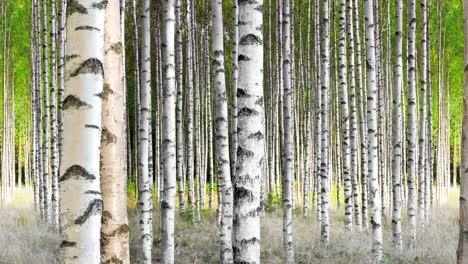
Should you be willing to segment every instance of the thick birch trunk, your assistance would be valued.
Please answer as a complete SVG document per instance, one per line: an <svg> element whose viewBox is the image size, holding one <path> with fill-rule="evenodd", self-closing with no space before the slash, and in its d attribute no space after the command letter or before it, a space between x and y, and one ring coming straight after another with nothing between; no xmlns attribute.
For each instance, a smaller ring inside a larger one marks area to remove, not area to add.
<svg viewBox="0 0 468 264"><path fill-rule="evenodd" d="M97 3L86 0L78 0L73 2L73 6L69 6L67 13L67 31L68 47L65 55L70 59L65 62L65 86L63 108L64 113L63 126L63 155L61 163L59 183L60 191L60 224L61 230L60 261L64 263L100 263L100 235L102 204L100 185L99 163L101 132L101 113L104 72L103 66L104 52L104 18L107 1Z"/></svg>
<svg viewBox="0 0 468 264"><path fill-rule="evenodd" d="M120 25L120 1L110 1L107 6L104 27L104 70L105 74L104 79L102 118L101 153L100 158L101 188L103 203L103 211L101 231L101 255L103 263L111 262L130 263L129 254L129 231L127 213L127 148L127 140L125 130L126 115L125 96L122 61L123 46Z"/></svg>

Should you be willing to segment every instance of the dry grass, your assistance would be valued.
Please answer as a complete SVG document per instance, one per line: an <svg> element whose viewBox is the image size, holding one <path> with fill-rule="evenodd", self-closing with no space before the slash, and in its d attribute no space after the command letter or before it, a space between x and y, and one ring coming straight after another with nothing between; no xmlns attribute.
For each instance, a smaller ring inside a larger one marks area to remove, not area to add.
<svg viewBox="0 0 468 264"><path fill-rule="evenodd" d="M294 244L296 255L296 263L371 263L369 234L365 232L345 232L343 226L343 211L331 210L330 246L325 249L320 241L320 234L315 218L315 214L311 211L311 217L304 219L298 212L294 224ZM30 208L8 208L0 211L0 263L55 263L58 249L58 234L40 222ZM395 251L391 245L391 224L390 219L386 219L384 226L384 263L454 263L456 254L458 227L458 210L449 205L455 203L451 201L440 209L434 210L431 223L426 228L418 230L417 242L415 247L408 246L408 236L404 236L405 250L401 252ZM190 216L178 217L176 225L176 263L219 263L218 242L216 222L216 215L214 211L207 210L202 213L203 222L193 224ZM282 238L282 223L281 210L266 214L262 219L261 235L262 247L262 263L283 263ZM129 214L131 233L131 255L132 263L138 263L138 214L136 208L129 208ZM156 238L154 244L154 258L157 264L159 243ZM154 212L155 223L154 228L157 239L158 213ZM402 221L406 226L406 217Z"/></svg>

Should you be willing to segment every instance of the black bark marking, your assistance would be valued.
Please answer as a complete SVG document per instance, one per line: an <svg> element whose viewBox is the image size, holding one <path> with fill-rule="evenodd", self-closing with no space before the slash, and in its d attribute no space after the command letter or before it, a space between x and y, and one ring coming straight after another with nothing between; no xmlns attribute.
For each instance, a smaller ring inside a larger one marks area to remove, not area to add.
<svg viewBox="0 0 468 264"><path fill-rule="evenodd" d="M242 61L250 61L250 58L248 56L241 54L238 56L238 60L239 62Z"/></svg>
<svg viewBox="0 0 468 264"><path fill-rule="evenodd" d="M90 107L92 106L82 101L78 98L73 95L68 95L63 102L63 110L66 110L70 108L80 109L81 107L85 107L88 109L92 108Z"/></svg>
<svg viewBox="0 0 468 264"><path fill-rule="evenodd" d="M99 28L90 26L80 26L76 28L75 27L75 31L83 30L88 31L102 31Z"/></svg>
<svg viewBox="0 0 468 264"><path fill-rule="evenodd" d="M70 77L75 77L81 74L99 74L103 75L104 74L103 65L101 61L99 59L95 58L90 58L85 61L74 71L70 74Z"/></svg>
<svg viewBox="0 0 468 264"><path fill-rule="evenodd" d="M60 248L67 247L72 247L76 246L77 243L75 242L64 240L61 243Z"/></svg>
<svg viewBox="0 0 468 264"><path fill-rule="evenodd" d="M246 90L242 88L238 88L237 90L237 94L236 94L238 98L248 98L252 96L246 92L248 91L246 91Z"/></svg>
<svg viewBox="0 0 468 264"><path fill-rule="evenodd" d="M263 43L263 42L260 37L254 34L248 34L243 36L242 36L239 42L239 45L262 45Z"/></svg>
<svg viewBox="0 0 468 264"><path fill-rule="evenodd" d="M254 196L253 192L243 187L237 187L235 188L234 189L234 196L236 199L237 200L245 200L250 202L254 200Z"/></svg>
<svg viewBox="0 0 468 264"><path fill-rule="evenodd" d="M85 128L88 128L100 130L100 127L96 125L89 124L85 124Z"/></svg>
<svg viewBox="0 0 468 264"><path fill-rule="evenodd" d="M67 12L67 16L69 16L75 13L83 14L87 14L88 13L86 8L82 5L77 2L77 0L68 0L66 14Z"/></svg>
<svg viewBox="0 0 468 264"><path fill-rule="evenodd" d="M247 137L250 139L254 139L259 140L264 138L263 133L260 131L257 132L253 134L251 134Z"/></svg>
<svg viewBox="0 0 468 264"><path fill-rule="evenodd" d="M80 57L78 54L71 54L73 55L68 55L64 56L64 61L67 62L73 59Z"/></svg>
<svg viewBox="0 0 468 264"><path fill-rule="evenodd" d="M93 3L92 6L92 7L97 9L102 10L106 8L108 3L108 0L104 0L102 1L97 3Z"/></svg>
<svg viewBox="0 0 468 264"><path fill-rule="evenodd" d="M101 97L103 100L107 100L109 95L115 94L115 92L111 89L109 84L107 83L105 83L103 87L103 91Z"/></svg>
<svg viewBox="0 0 468 264"><path fill-rule="evenodd" d="M237 156L241 158L245 156L246 157L253 157L254 155L254 153L252 151L248 150L245 149L239 146L238 145L237 152Z"/></svg>
<svg viewBox="0 0 468 264"><path fill-rule="evenodd" d="M101 142L106 144L115 143L116 143L117 139L117 137L106 128L103 128L101 136Z"/></svg>
<svg viewBox="0 0 468 264"><path fill-rule="evenodd" d="M69 167L65 172L59 179L59 182L73 178L78 178L80 177L85 179L86 180L95 180L96 178L95 176L87 171L81 166L77 165L72 165L74 166Z"/></svg>
<svg viewBox="0 0 468 264"><path fill-rule="evenodd" d="M124 263L122 259L121 259L116 256L112 256L111 258L101 263L104 264L122 264Z"/></svg>
<svg viewBox="0 0 468 264"><path fill-rule="evenodd" d="M86 222L91 216L100 214L102 210L102 200L100 199L93 199L88 205L84 213L75 220L75 224L80 225Z"/></svg>
<svg viewBox="0 0 468 264"><path fill-rule="evenodd" d="M241 108L238 112L238 117L244 116L248 116L257 115L258 113L258 112L251 108L245 107Z"/></svg>
<svg viewBox="0 0 468 264"><path fill-rule="evenodd" d="M85 194L90 194L101 195L101 192L92 190L88 190L90 191L86 191Z"/></svg>
<svg viewBox="0 0 468 264"><path fill-rule="evenodd" d="M117 43L112 44L108 50L107 49L106 53L109 51L113 51L117 54L119 55L122 54L123 48L123 46L121 42L117 42Z"/></svg>
<svg viewBox="0 0 468 264"><path fill-rule="evenodd" d="M108 223L109 220L112 219L112 215L108 210L104 210L106 211L103 211L102 216L101 223L104 224Z"/></svg>
<svg viewBox="0 0 468 264"><path fill-rule="evenodd" d="M238 5L254 4L255 4L259 3L255 0L238 0Z"/></svg>

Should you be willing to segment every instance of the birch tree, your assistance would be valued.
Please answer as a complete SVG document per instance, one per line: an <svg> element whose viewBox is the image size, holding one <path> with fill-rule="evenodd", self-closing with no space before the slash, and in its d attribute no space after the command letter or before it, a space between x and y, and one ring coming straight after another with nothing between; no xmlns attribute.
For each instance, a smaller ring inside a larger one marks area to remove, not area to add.
<svg viewBox="0 0 468 264"><path fill-rule="evenodd" d="M464 22L464 97L464 109L462 130L461 157L460 166L462 167L461 171L460 186L460 204L459 213L460 217L459 228L459 237L457 253L457 263L460 264L468 262L468 237L465 235L468 231L468 206L467 202L468 180L468 100L467 102L468 94L468 0L463 0Z"/></svg>
<svg viewBox="0 0 468 264"><path fill-rule="evenodd" d="M283 144L282 152L283 170L282 174L283 202L283 245L285 256L285 263L294 264L293 236L292 231L293 212L294 180L294 129L293 122L294 118L293 113L293 98L292 70L291 66L294 53L291 49L291 42L294 32L291 33L291 25L290 0L283 0L282 13L283 18L282 27L282 59L283 99Z"/></svg>
<svg viewBox="0 0 468 264"><path fill-rule="evenodd" d="M401 250L402 246L401 221L401 190L402 148L403 144L402 139L402 133L403 129L402 124L402 109L401 98L403 82L402 46L403 26L403 4L401 0L397 0L395 3L395 49L393 98L392 133L392 149L393 153L392 158L392 182L393 186L392 191L393 199L392 209L393 207L392 222L393 244L396 248Z"/></svg>
<svg viewBox="0 0 468 264"><path fill-rule="evenodd" d="M129 254L129 232L127 212L127 154L127 140L125 131L126 113L124 89L122 57L123 47L120 25L120 2L112 1L107 4L104 27L104 69L105 73L102 100L102 124L100 165L101 181L101 188L103 203L103 210L101 232L101 259L103 263L109 262L130 263Z"/></svg>
<svg viewBox="0 0 468 264"><path fill-rule="evenodd" d="M162 44L163 87L162 122L162 151L164 183L163 186L163 196L161 202L161 232L160 230L162 244L161 253L162 251L161 263L174 263L174 249L175 245L174 238L175 210L176 174L176 107L176 99L175 52L175 21L176 23L174 0L163 1L163 21Z"/></svg>
<svg viewBox="0 0 468 264"><path fill-rule="evenodd" d="M104 51L104 19L107 0L97 3L85 0L77 0L70 3L67 10L67 33L68 47L65 53L68 59L65 63L65 86L63 108L63 147L59 182L61 243L59 253L59 260L64 263L100 263L100 235L102 204L100 188L100 181L99 164L101 132L101 114L104 71L103 67Z"/></svg>
<svg viewBox="0 0 468 264"><path fill-rule="evenodd" d="M264 157L264 126L263 93L263 35L262 31L263 21L263 15L262 10L263 0L256 1L242 1L239 6L239 81L237 90L238 108L238 132L237 163L234 188L234 228L233 250L235 263L260 263L260 191L262 172L262 161Z"/></svg>
<svg viewBox="0 0 468 264"><path fill-rule="evenodd" d="M408 201L407 210L408 218L409 234L412 241L416 240L416 192L415 188L416 172L416 104L416 48L415 44L416 40L416 8L414 0L408 0L407 3L407 78L407 98L408 102L407 111L407 163Z"/></svg>
<svg viewBox="0 0 468 264"><path fill-rule="evenodd" d="M222 0L211 0L213 35L212 43L213 47L213 62L212 60L215 94L215 115L216 161L217 174L219 179L218 186L221 190L222 195L220 198L221 203L220 236L221 245L220 254L222 263L233 263L232 241L233 209L233 189L231 181L231 173L229 151L228 109L227 94L225 80L223 32Z"/></svg>
<svg viewBox="0 0 468 264"><path fill-rule="evenodd" d="M141 252L141 263L151 263L152 241L153 241L152 226L153 221L152 216L152 184L149 175L149 133L150 129L151 87L151 64L150 49L151 45L150 26L150 4L149 0L143 0L141 6L142 40L141 59L142 63L140 77L140 109L139 122L138 163L139 167L138 174L138 201L140 212L140 231L139 229Z"/></svg>
<svg viewBox="0 0 468 264"><path fill-rule="evenodd" d="M320 171L320 196L321 202L320 206L321 216L321 240L327 245L329 242L329 130L328 132L329 124L329 98L330 76L329 66L330 56L330 39L329 6L329 0L323 0L322 5L321 34L320 48L321 60L320 67L321 65L320 76L320 93L321 99L320 103L321 127L321 149L320 156L321 154Z"/></svg>
<svg viewBox="0 0 468 264"><path fill-rule="evenodd" d="M377 94L376 71L375 48L375 25L373 7L373 0L364 0L363 4L365 25L365 35L367 75L367 86L368 90L367 101L367 114L368 136L369 166L369 202L371 213L371 226L372 252L377 262L382 261L382 234L381 211L381 204L379 192L378 175L377 133Z"/></svg>

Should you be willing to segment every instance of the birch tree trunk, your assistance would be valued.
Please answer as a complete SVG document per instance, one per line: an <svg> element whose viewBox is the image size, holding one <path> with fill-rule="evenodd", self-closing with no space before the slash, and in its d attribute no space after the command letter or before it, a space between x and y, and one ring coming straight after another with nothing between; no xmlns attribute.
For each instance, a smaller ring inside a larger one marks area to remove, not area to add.
<svg viewBox="0 0 468 264"><path fill-rule="evenodd" d="M283 247L285 255L285 263L291 264L294 263L293 237L292 230L293 211L294 181L294 148L293 103L293 95L292 72L291 65L294 54L291 50L291 40L294 36L294 32L291 33L291 25L290 0L283 0L282 13L283 18L282 25L282 60L283 98L283 140L284 144L282 150L283 171L282 175L283 203Z"/></svg>
<svg viewBox="0 0 468 264"><path fill-rule="evenodd" d="M193 209L194 201L194 171L193 164L194 166L193 155L194 152L193 147L193 130L194 126L193 121L193 73L192 61L193 57L192 50L192 30L191 7L191 0L186 0L186 19L185 23L186 27L186 54L187 58L186 63L187 67L186 72L186 93L187 103L186 107L187 111L186 122L187 126L186 139L186 149L185 147L186 154L187 170L186 175L188 183L188 204L191 211Z"/></svg>
<svg viewBox="0 0 468 264"><path fill-rule="evenodd" d="M239 36L239 27L238 23L239 19L239 13L238 0L233 0L232 8L233 22L232 50L232 58L231 95L232 99L231 108L231 129L230 133L231 139L231 178L236 175L236 163L237 157L236 153L237 149L237 128L238 122L237 111L238 113L237 104L237 95L239 67L238 62Z"/></svg>
<svg viewBox="0 0 468 264"><path fill-rule="evenodd" d="M138 200L140 212L140 231L139 229L141 252L141 263L151 263L152 255L152 246L153 236L152 232L153 214L151 179L149 177L149 154L150 130L151 86L151 64L150 49L151 45L150 26L150 4L149 0L143 0L141 6L142 41L141 59L140 100L139 133L138 156L138 163L139 167L138 176Z"/></svg>
<svg viewBox="0 0 468 264"><path fill-rule="evenodd" d="M177 90L176 111L177 137L176 139L177 145L177 158L176 162L177 170L177 175L179 206L179 210L181 213L185 211L185 201L184 196L185 190L183 169L184 163L184 158L183 137L184 133L183 120L183 51L182 36L181 5L181 0L176 0L175 3L176 29L175 41L176 45L175 50L175 54L176 66L175 64Z"/></svg>
<svg viewBox="0 0 468 264"><path fill-rule="evenodd" d="M218 186L221 190L221 201L222 205L221 209L220 230L220 237L221 243L220 254L222 263L233 263L232 233L233 217L233 189L231 181L231 173L229 151L228 109L228 105L225 79L223 33L223 25L222 0L211 0L213 35L213 59L212 63L215 93L215 115L216 161L217 174L219 178Z"/></svg>
<svg viewBox="0 0 468 264"><path fill-rule="evenodd" d="M63 126L63 155L61 163L59 183L61 241L59 258L62 263L100 263L100 235L102 204L100 188L100 180L99 165L101 130L101 114L104 71L103 67L104 51L104 18L107 1L96 3L85 0L77 0L67 9L67 31L68 47L65 53L68 59L65 63L65 86L63 108L64 113Z"/></svg>
<svg viewBox="0 0 468 264"><path fill-rule="evenodd" d="M402 249L401 219L401 190L402 148L403 144L402 139L402 133L403 129L402 124L402 109L401 98L403 82L402 46L403 26L403 5L402 0L397 0L395 3L395 51L394 74L393 99L392 132L392 182L393 186L392 190L393 200L392 228L393 236L393 246L399 250Z"/></svg>
<svg viewBox="0 0 468 264"><path fill-rule="evenodd" d="M377 131L377 94L376 71L375 48L375 24L373 10L373 0L364 0L363 4L365 25L367 80L368 93L367 98L367 113L369 160L369 203L371 211L371 222L372 252L377 262L382 261L382 236L381 213L381 204L379 192L378 175L378 166Z"/></svg>
<svg viewBox="0 0 468 264"><path fill-rule="evenodd" d="M416 238L416 192L415 188L416 172L416 122L416 71L415 67L416 67L416 9L415 0L408 0L407 5L407 83L408 102L407 105L407 125L407 167L408 195L408 203L407 207L409 232L410 237L413 242Z"/></svg>
<svg viewBox="0 0 468 264"><path fill-rule="evenodd" d="M244 2L239 7L239 80L237 92L238 106L238 136L237 161L234 190L234 228L233 250L235 263L260 263L260 192L262 172L262 161L264 157L264 131L263 88L263 36L262 31L263 15L262 10L263 0Z"/></svg>
<svg viewBox="0 0 468 264"><path fill-rule="evenodd" d="M353 207L352 200L351 179L350 174L351 165L350 140L350 132L348 92L348 86L347 65L348 67L346 48L346 0L340 0L339 21L339 51L338 49L339 57L338 63L339 75L339 81L341 97L340 105L341 106L342 144L343 161L342 166L344 186L345 212L345 218L344 222L346 230L352 230L352 211Z"/></svg>
<svg viewBox="0 0 468 264"><path fill-rule="evenodd" d="M419 146L418 176L419 182L418 186L419 202L419 219L422 225L424 225L427 212L426 212L424 203L425 201L425 196L428 195L426 188L426 178L425 174L426 164L426 126L427 120L426 111L427 113L426 104L427 70L427 23L426 0L420 0L421 8L421 47L420 52L421 56L420 79L420 96L419 101L420 105L419 112Z"/></svg>
<svg viewBox="0 0 468 264"><path fill-rule="evenodd" d="M110 1L107 5L104 27L104 70L105 74L102 101L102 124L100 165L101 181L101 188L103 203L103 210L101 232L101 263L113 262L130 263L129 254L129 232L127 212L127 140L125 131L126 113L124 81L123 76L122 53L124 48L120 28L120 1Z"/></svg>
<svg viewBox="0 0 468 264"><path fill-rule="evenodd" d="M467 202L468 180L468 100L467 102L468 94L468 0L463 0L464 20L464 95L464 108L461 149L461 163L460 194L460 208L459 214L460 218L459 227L459 239L457 253L457 263L462 264L468 262L468 236L465 235L468 231L468 206Z"/></svg>
<svg viewBox="0 0 468 264"><path fill-rule="evenodd" d="M321 114L321 150L320 177L321 221L321 239L327 246L329 242L329 162L329 98L330 76L329 66L330 56L330 37L329 0L323 0L322 3L321 38L320 45L321 43L321 70L320 79L321 100L320 104Z"/></svg>
<svg viewBox="0 0 468 264"><path fill-rule="evenodd" d="M163 166L162 170L164 175L163 194L161 202L161 236L162 246L161 251L162 255L161 259L161 263L174 263L174 249L175 245L174 240L175 209L176 175L177 171L176 166L176 99L177 93L176 88L175 55L175 39L176 29L175 25L176 21L175 12L174 0L163 1L163 21L162 44L163 89L162 120L162 152Z"/></svg>
<svg viewBox="0 0 468 264"><path fill-rule="evenodd" d="M52 186L51 209L51 222L54 227L58 229L59 225L59 215L58 196L59 192L58 187L58 143L57 120L57 108L56 85L57 81L56 48L56 24L55 15L56 11L55 6L55 0L50 0L50 72L50 117L51 151L50 149L51 157L51 174Z"/></svg>
<svg viewBox="0 0 468 264"><path fill-rule="evenodd" d="M44 106L43 113L43 122L42 155L42 160L43 172L42 176L43 182L44 211L44 220L48 223L52 222L51 221L49 198L49 129L49 84L49 64L48 62L49 58L48 33L49 35L47 24L47 0L42 0L42 50L43 66L42 70L43 78L43 102Z"/></svg>

